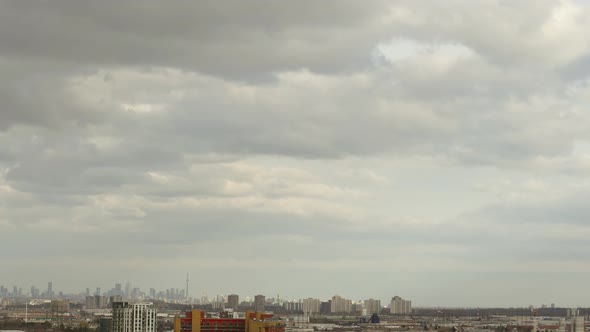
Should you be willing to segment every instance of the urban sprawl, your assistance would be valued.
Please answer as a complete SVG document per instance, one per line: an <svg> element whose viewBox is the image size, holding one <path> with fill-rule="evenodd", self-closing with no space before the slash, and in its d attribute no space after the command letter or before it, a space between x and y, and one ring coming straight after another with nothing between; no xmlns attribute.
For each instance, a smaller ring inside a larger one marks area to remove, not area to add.
<svg viewBox="0 0 590 332"><path fill-rule="evenodd" d="M84 293L68 294L54 290L52 282L48 282L46 289L42 291L33 285L28 293L16 285L9 289L0 285L0 330L11 330L33 332L247 332L380 331L427 331L456 332L475 331L506 332L588 332L585 317L590 314L590 308L562 308L554 304L519 308L414 308L411 300L395 295L386 304L377 299L370 299L354 301L337 294L328 299L308 298L296 300L289 300L260 294L242 298L237 294L194 297L189 296L188 276L185 289L171 288L161 292L151 287L148 291L143 291L127 282L124 286L118 282L112 289L103 292L100 287L93 290L86 288Z"/></svg>

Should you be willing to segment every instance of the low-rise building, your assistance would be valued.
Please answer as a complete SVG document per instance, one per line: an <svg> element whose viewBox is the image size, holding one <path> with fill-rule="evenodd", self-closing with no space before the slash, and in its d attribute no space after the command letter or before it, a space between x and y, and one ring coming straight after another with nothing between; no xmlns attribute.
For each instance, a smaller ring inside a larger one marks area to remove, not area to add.
<svg viewBox="0 0 590 332"><path fill-rule="evenodd" d="M184 317L176 317L174 323L174 332L265 332L285 332L285 325L282 320L274 318L272 314L265 314L261 312L246 311L245 318L231 318L226 313L222 313L221 317L217 318L211 318L205 317L205 312L198 310L193 310L186 313Z"/></svg>

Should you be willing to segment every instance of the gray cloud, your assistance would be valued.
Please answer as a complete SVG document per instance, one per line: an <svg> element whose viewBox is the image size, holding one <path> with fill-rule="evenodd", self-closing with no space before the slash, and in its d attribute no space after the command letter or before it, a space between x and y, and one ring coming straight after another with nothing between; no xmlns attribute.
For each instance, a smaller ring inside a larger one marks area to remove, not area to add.
<svg viewBox="0 0 590 332"><path fill-rule="evenodd" d="M165 9L153 4L121 4L117 2L97 4L81 4L74 1L64 1L58 5L49 3L34 5L12 2L4 5L5 19L0 27L4 32L0 37L5 43L8 55L29 57L35 59L49 57L59 61L78 62L102 65L154 65L168 67L182 67L190 70L232 76L257 76L264 72L305 67L332 71L361 65L373 43L385 33L374 33L372 40L362 33L356 33L356 26L372 26L374 18L381 15L382 2L375 1L371 6L351 1L341 2L336 6L321 6L313 2L302 2L278 5L268 0L252 4L235 1L221 4L212 0L193 4L176 4ZM334 39L332 33L341 30L349 32L348 38ZM333 46L321 47L328 40ZM18 28L19 34L9 33Z"/></svg>
<svg viewBox="0 0 590 332"><path fill-rule="evenodd" d="M198 291L287 293L291 297L342 295L385 299L402 291L421 305L513 305L545 300L524 291L555 271L578 271L579 280L555 276L571 286L588 274L584 197L590 157L587 106L590 94L586 80L588 7L569 1L452 3L359 1L277 3L273 1L154 4L7 1L0 4L0 232L0 242L23 250L0 253L5 268L0 270L2 282L40 284L49 278L62 281L82 263L93 262L70 287L81 288L118 281L111 271L145 286L172 287L188 271L202 276ZM224 289L230 280L217 276L250 274L265 269L263 284ZM476 299L468 294L482 283L503 286L508 279L514 283L504 291ZM552 294L566 305L583 304L581 298ZM441 276L425 291L425 275ZM448 293L459 284L466 290L464 294ZM285 275L302 284L284 285Z"/></svg>

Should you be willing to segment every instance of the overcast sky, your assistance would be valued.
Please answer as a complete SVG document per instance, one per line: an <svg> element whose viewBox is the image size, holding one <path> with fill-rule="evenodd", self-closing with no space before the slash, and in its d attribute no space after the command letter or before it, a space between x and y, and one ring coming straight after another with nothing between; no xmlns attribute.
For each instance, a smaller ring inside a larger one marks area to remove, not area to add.
<svg viewBox="0 0 590 332"><path fill-rule="evenodd" d="M0 285L44 288L51 279L56 290L74 291L128 281L140 288L184 288L185 273L191 273L191 296L237 293L244 297L260 293L283 298L329 297L335 294L354 299L378 298L389 301L395 294L412 300L415 306L516 306L527 305L590 306L585 287L590 277L590 36L590 7L582 1L533 0L529 1L181 1L177 2L63 1L17 1L0 1Z"/></svg>

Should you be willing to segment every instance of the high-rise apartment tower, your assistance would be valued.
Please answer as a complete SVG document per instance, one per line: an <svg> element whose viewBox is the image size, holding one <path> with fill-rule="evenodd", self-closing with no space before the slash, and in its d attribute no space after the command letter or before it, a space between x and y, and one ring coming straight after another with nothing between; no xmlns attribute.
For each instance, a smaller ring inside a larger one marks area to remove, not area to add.
<svg viewBox="0 0 590 332"><path fill-rule="evenodd" d="M112 305L112 325L111 332L156 332L156 309L152 308L152 303L142 303L130 304L126 302L114 302Z"/></svg>
<svg viewBox="0 0 590 332"><path fill-rule="evenodd" d="M394 296L391 301L391 303L390 310L391 314L409 314L412 312L411 305L411 301L402 299L402 298L398 296Z"/></svg>

